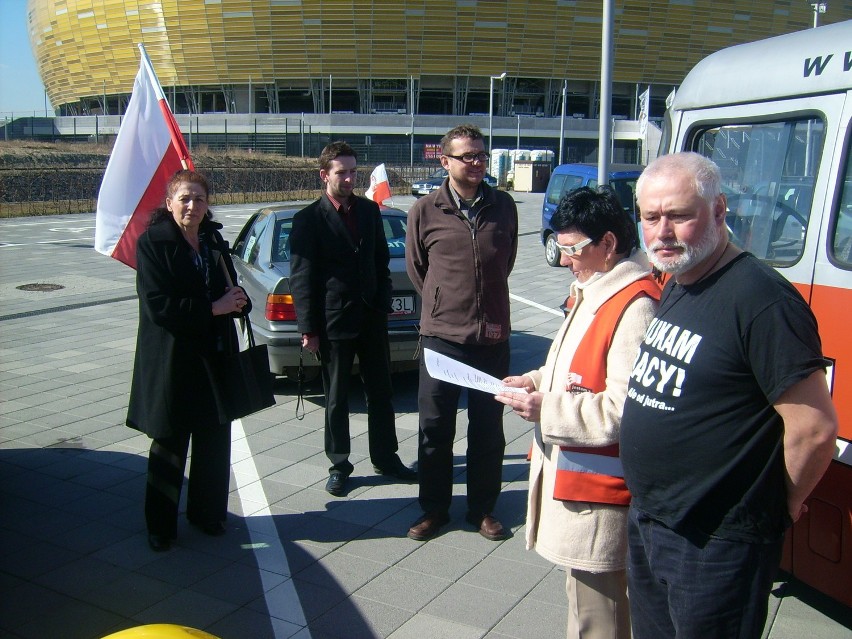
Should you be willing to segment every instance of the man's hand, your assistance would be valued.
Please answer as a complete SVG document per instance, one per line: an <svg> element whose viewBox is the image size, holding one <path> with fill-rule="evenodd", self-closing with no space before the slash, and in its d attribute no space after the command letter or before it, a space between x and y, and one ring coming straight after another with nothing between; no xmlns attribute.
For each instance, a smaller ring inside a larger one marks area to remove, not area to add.
<svg viewBox="0 0 852 639"><path fill-rule="evenodd" d="M310 336L307 334L302 334L302 347L312 353L316 354L319 349L319 340L318 336Z"/></svg>
<svg viewBox="0 0 852 639"><path fill-rule="evenodd" d="M820 370L813 373L807 378L795 384L782 394L774 406L784 422L784 450L788 511L794 523L808 508L803 503L821 478L829 464L835 451L838 426L838 419L829 394L824 372Z"/></svg>

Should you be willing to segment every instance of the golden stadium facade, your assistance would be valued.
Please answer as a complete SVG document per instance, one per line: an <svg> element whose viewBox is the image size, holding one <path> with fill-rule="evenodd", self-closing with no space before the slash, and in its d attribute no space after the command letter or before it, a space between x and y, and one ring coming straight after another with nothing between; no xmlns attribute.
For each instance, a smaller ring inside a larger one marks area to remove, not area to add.
<svg viewBox="0 0 852 639"><path fill-rule="evenodd" d="M559 116L563 80L568 80L568 111L579 117L596 117L601 54L602 2L581 0L28 0L28 28L38 67L52 105L60 115L122 114L139 65L137 44L143 42L175 113L351 113L482 114L487 112L494 87L494 115ZM811 27L815 12L806 0L626 0L615 3L614 30L613 115L634 118L638 91L652 85L653 114L661 114L664 97L699 59L723 47ZM828 2L828 11L818 17L821 24L852 18L852 1ZM505 80L492 79L505 71Z"/></svg>

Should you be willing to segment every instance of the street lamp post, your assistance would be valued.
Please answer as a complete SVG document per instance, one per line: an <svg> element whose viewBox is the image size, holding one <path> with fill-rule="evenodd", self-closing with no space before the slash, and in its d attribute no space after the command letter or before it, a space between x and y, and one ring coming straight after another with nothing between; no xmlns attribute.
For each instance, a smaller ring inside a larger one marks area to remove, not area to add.
<svg viewBox="0 0 852 639"><path fill-rule="evenodd" d="M812 7L814 14L814 19L813 26L815 29L819 25L818 18L819 14L825 13L827 9L827 2L814 2L808 1L808 4Z"/></svg>
<svg viewBox="0 0 852 639"><path fill-rule="evenodd" d="M567 96L567 79L563 80L562 103L560 123L559 153L558 164L563 164L563 158L564 134L566 112Z"/></svg>
<svg viewBox="0 0 852 639"><path fill-rule="evenodd" d="M504 80L508 73L504 72L498 76L490 76L489 89L489 141L488 152L490 157L492 151L493 135L493 90L494 80Z"/></svg>

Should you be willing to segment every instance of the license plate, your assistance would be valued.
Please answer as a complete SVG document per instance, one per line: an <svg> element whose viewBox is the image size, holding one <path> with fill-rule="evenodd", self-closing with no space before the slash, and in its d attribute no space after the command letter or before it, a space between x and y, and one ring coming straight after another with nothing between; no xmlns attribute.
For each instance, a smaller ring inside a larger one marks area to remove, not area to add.
<svg viewBox="0 0 852 639"><path fill-rule="evenodd" d="M391 310L390 315L394 316L401 315L406 315L413 314L415 310L414 303L414 296L393 296L391 300Z"/></svg>

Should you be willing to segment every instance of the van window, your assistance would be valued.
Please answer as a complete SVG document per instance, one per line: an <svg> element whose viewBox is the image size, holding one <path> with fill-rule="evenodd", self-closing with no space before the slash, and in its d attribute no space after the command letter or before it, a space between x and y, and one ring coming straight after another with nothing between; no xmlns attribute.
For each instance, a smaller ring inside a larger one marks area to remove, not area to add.
<svg viewBox="0 0 852 639"><path fill-rule="evenodd" d="M563 174L555 174L551 178L546 196L547 203L557 206L561 198L564 194L583 185L583 177L579 176Z"/></svg>
<svg viewBox="0 0 852 639"><path fill-rule="evenodd" d="M839 208L831 237L831 252L834 259L839 265L852 268L852 149L846 148L847 161L843 178Z"/></svg>
<svg viewBox="0 0 852 639"><path fill-rule="evenodd" d="M773 266L790 266L800 259L810 216L814 184L824 139L822 121L813 119L750 124L732 124L701 130L694 139L693 150L714 160L721 170L724 191L728 201L727 225L733 242Z"/></svg>

